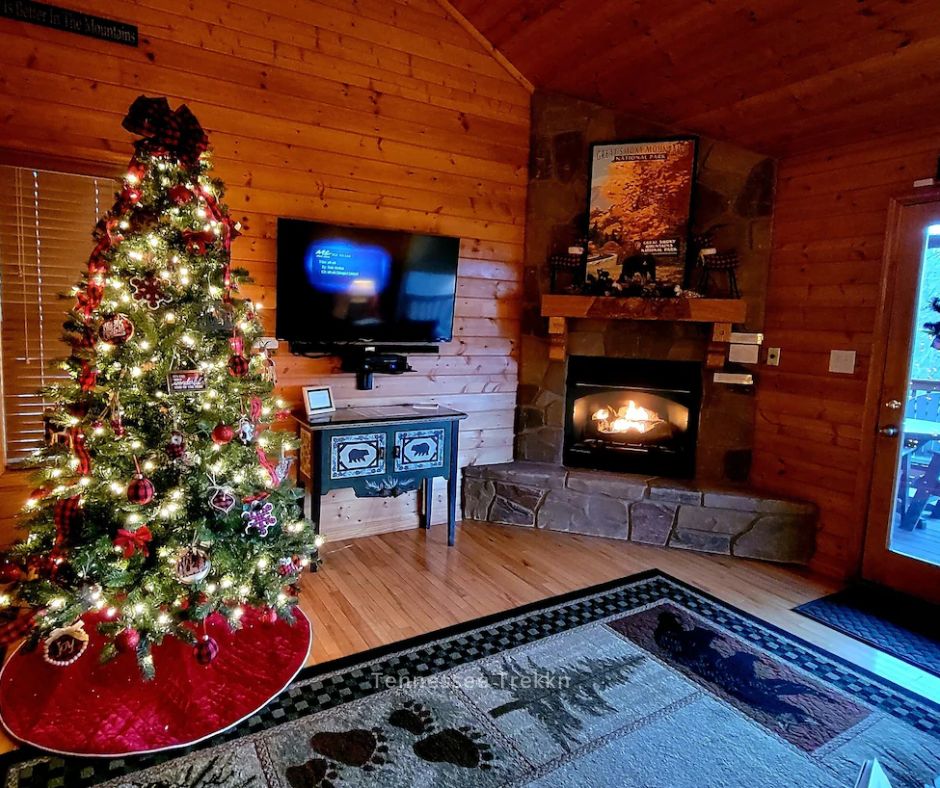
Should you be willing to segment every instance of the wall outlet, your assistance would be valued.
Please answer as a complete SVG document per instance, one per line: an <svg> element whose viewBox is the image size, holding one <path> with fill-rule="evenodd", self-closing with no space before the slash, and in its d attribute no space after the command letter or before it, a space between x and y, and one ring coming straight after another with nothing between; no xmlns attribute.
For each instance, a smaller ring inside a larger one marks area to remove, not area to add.
<svg viewBox="0 0 940 788"><path fill-rule="evenodd" d="M777 347L768 348L766 362L767 366L779 366L780 362L781 348Z"/></svg>

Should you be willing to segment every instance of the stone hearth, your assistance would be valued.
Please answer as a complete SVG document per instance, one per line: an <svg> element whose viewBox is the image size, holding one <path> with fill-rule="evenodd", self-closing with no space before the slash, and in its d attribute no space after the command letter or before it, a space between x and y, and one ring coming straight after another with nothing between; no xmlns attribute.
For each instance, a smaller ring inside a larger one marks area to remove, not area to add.
<svg viewBox="0 0 940 788"><path fill-rule="evenodd" d="M571 469L549 463L519 462L498 465L466 467L463 474L464 519L533 527L769 561L804 564L811 558L815 544L816 508L810 504L773 498L752 491L634 475Z"/></svg>

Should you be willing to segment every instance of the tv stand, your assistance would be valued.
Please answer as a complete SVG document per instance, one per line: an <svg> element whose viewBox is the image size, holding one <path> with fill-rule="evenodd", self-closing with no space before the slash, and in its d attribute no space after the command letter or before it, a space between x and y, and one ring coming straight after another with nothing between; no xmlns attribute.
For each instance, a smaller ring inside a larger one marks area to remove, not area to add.
<svg viewBox="0 0 940 788"><path fill-rule="evenodd" d="M353 351L344 351L340 354L342 362L342 371L356 372L357 390L372 390L374 382L373 377L375 373L397 375L413 371L405 355L372 348L364 348Z"/></svg>
<svg viewBox="0 0 940 788"><path fill-rule="evenodd" d="M357 390L373 390L375 373L383 374L398 375L414 371L408 362L407 355L413 353L436 354L440 351L436 345L370 345L366 344L334 345L327 346L292 343L290 347L292 353L303 355L336 355L341 359L341 370L356 373Z"/></svg>

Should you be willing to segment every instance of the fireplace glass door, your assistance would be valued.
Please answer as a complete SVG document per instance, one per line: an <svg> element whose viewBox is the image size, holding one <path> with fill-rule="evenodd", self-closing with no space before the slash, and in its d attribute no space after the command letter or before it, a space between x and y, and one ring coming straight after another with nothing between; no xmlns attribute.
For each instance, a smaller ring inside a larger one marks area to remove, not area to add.
<svg viewBox="0 0 940 788"><path fill-rule="evenodd" d="M694 475L695 447L701 390L700 365L684 362L669 362L623 359L572 357L569 361L567 388L564 462L569 465L682 478Z"/></svg>

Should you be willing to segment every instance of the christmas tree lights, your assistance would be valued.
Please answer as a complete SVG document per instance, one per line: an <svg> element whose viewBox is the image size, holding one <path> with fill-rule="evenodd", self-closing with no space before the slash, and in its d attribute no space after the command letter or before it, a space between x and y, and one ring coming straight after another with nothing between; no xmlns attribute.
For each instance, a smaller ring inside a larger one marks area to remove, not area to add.
<svg viewBox="0 0 940 788"><path fill-rule="evenodd" d="M319 544L298 503L301 493L289 479L293 434L272 427L287 411L275 396L270 359L253 348L262 331L258 305L237 295L242 272L231 269L230 249L240 230L222 202L223 184L212 177L207 137L185 105L172 112L164 99L138 98L131 107L123 126L141 137L114 206L95 228L95 245L64 327L72 352L62 365L70 379L44 392L55 406L47 416L48 445L37 456L37 486L24 508L20 524L27 532L0 567L4 603L21 608L19 619L3 633L7 640L25 633L42 644L48 660L64 666L80 656L89 637L106 637L105 658L133 651L145 676L153 675L152 646L171 636L191 642L199 662L211 662L219 648L204 632L204 619L219 612L237 629L246 606L260 607L268 621L292 618L297 579Z"/></svg>

